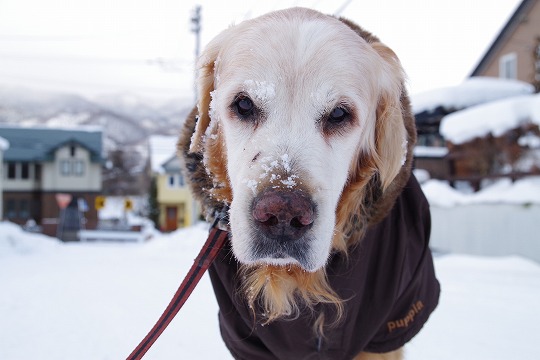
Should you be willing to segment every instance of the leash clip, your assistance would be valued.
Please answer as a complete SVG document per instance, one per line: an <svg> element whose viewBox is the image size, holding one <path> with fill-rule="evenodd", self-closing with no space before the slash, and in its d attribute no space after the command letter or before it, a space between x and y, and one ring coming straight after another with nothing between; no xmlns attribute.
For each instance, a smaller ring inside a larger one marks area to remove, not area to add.
<svg viewBox="0 0 540 360"><path fill-rule="evenodd" d="M214 213L214 220L212 224L211 228L216 228L223 231L229 231L229 207L228 205L224 205L220 210L216 210Z"/></svg>

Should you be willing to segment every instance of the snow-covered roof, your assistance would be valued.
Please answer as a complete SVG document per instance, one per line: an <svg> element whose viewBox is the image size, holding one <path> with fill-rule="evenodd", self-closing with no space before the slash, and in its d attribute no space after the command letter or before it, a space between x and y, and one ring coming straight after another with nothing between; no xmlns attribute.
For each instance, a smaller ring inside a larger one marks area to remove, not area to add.
<svg viewBox="0 0 540 360"><path fill-rule="evenodd" d="M441 120L440 131L441 135L447 140L455 144L461 144L477 137L483 137L490 133L495 136L499 136L525 122L532 122L540 125L540 94L514 97L476 106L447 115Z"/></svg>
<svg viewBox="0 0 540 360"><path fill-rule="evenodd" d="M499 203L512 204L540 204L540 177L528 177L512 183L510 179L502 179L476 193L468 194L463 193L451 187L447 182L438 180L429 180L422 184L422 188L431 205L442 207L451 207L461 205L484 204L495 204Z"/></svg>
<svg viewBox="0 0 540 360"><path fill-rule="evenodd" d="M177 146L178 136L170 136L154 135L149 138L150 151L150 155L152 171L156 173L163 173L163 169L162 165L167 161L171 159L171 157L175 155Z"/></svg>
<svg viewBox="0 0 540 360"><path fill-rule="evenodd" d="M487 77L471 77L466 80L460 85L436 89L416 94L411 96L411 100L413 111L416 114L426 111L430 111L435 109L440 106L446 109L459 110L472 106L496 100L519 95L530 94L534 92L534 87L530 84L515 80Z"/></svg>
<svg viewBox="0 0 540 360"><path fill-rule="evenodd" d="M414 155L417 157L421 157L440 158L446 156L448 153L448 148L446 147L423 146L422 146L415 146L414 151Z"/></svg>
<svg viewBox="0 0 540 360"><path fill-rule="evenodd" d="M4 151L8 149L9 147L9 142L5 139L2 137L0 137L0 151Z"/></svg>

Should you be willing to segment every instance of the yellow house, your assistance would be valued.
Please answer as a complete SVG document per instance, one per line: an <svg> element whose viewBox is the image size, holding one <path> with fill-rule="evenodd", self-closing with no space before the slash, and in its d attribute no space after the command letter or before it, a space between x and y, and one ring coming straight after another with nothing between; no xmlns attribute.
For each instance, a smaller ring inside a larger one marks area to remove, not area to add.
<svg viewBox="0 0 540 360"><path fill-rule="evenodd" d="M157 200L160 212L159 219L159 225L161 230L166 231L171 231L193 224L196 216L195 205L190 191L186 184L183 176L178 158L174 155L161 165L163 172L157 174Z"/></svg>

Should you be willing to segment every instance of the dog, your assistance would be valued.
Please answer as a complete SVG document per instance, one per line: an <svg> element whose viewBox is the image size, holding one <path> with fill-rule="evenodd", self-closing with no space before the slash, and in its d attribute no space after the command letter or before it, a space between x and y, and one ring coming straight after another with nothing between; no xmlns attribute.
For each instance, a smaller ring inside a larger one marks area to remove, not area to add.
<svg viewBox="0 0 540 360"><path fill-rule="evenodd" d="M410 171L416 132L405 85L405 75L397 55L374 36L350 21L301 7L271 13L233 26L221 33L207 45L198 62L198 103L185 122L178 149L188 181L207 218L211 220L220 212L227 211L230 242L209 270L220 309L221 336L236 359L402 359L402 347L418 332L436 306L440 292L428 246L430 223L427 202Z"/></svg>

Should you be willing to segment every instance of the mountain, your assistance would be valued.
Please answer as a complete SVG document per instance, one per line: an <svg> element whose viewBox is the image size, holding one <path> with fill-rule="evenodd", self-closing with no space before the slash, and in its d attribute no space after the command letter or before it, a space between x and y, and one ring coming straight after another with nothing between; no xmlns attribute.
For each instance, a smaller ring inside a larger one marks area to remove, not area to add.
<svg viewBox="0 0 540 360"><path fill-rule="evenodd" d="M190 102L185 99L176 99L161 103L132 94L121 94L105 95L90 99L74 94L48 92L29 89L0 86L0 123L9 123L27 126L37 125L42 126L62 126L97 125L103 128L107 147L111 146L115 148L130 145L136 145L146 141L150 135L158 134L167 135L177 134L184 120L191 108Z"/></svg>

